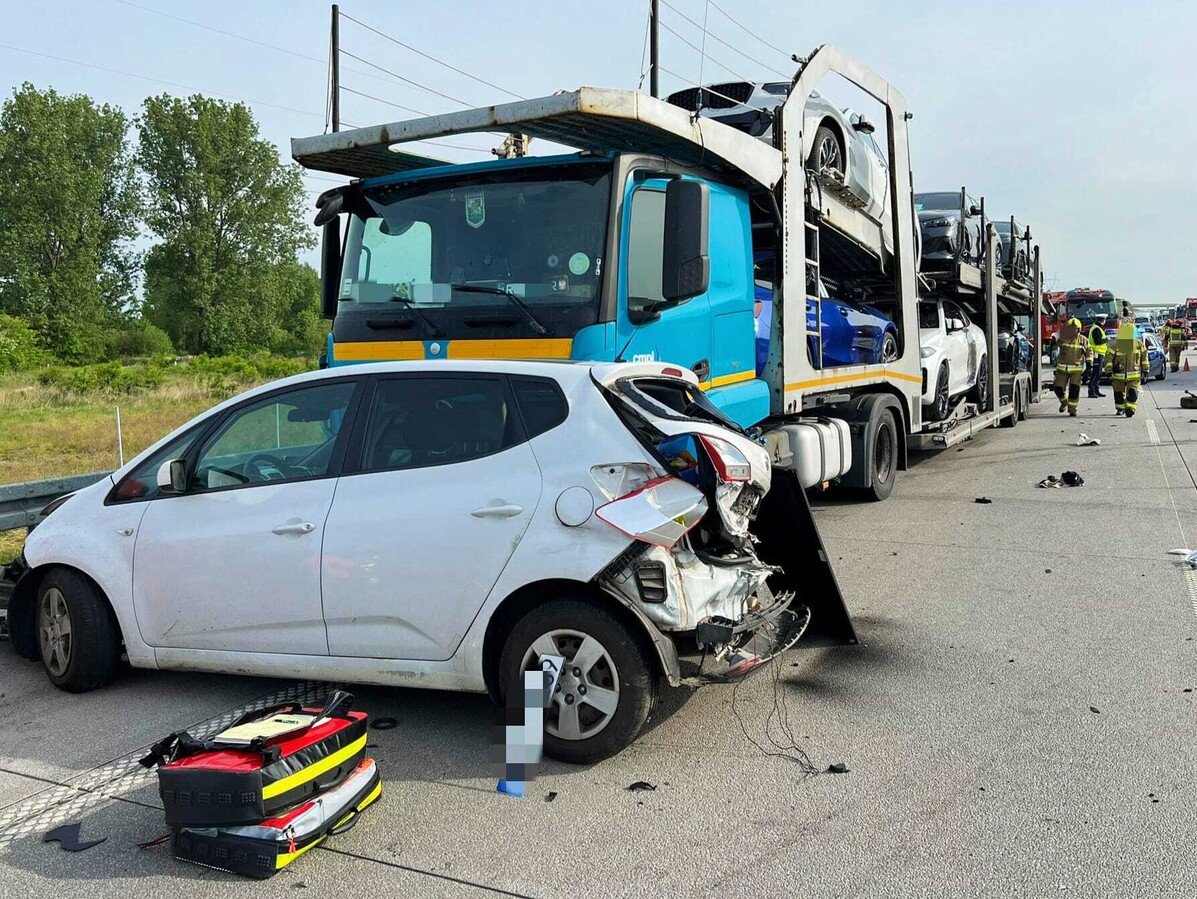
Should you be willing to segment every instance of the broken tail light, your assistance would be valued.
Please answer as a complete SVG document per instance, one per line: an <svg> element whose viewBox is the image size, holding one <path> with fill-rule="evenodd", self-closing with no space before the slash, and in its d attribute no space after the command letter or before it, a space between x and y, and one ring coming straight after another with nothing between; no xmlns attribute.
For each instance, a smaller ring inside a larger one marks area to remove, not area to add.
<svg viewBox="0 0 1197 899"><path fill-rule="evenodd" d="M666 476L652 480L639 489L603 505L596 510L595 515L631 538L669 549L700 521L708 509L707 501L700 490L675 477Z"/></svg>
<svg viewBox="0 0 1197 899"><path fill-rule="evenodd" d="M720 438L700 434L698 438L706 450L720 480L726 482L745 482L751 479L751 465L747 457L731 443Z"/></svg>

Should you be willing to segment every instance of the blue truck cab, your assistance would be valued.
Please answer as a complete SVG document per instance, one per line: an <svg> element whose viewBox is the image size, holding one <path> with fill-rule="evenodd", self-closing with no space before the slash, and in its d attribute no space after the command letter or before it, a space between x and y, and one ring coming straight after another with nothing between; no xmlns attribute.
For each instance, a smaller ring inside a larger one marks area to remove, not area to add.
<svg viewBox="0 0 1197 899"><path fill-rule="evenodd" d="M319 203L324 221L324 313L334 320L324 361L331 366L386 359L488 358L549 358L594 361L663 361L693 369L710 399L743 427L758 423L770 413L770 389L756 374L752 223L748 192L701 170L684 168L656 157L633 154L577 153L433 167L365 179L324 194ZM347 213L347 230L342 240L339 213Z"/></svg>

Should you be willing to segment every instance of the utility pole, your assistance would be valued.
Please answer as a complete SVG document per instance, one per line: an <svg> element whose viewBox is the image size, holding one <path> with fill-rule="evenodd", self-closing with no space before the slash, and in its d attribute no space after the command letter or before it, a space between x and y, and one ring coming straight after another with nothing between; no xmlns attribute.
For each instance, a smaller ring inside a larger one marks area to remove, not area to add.
<svg viewBox="0 0 1197 899"><path fill-rule="evenodd" d="M659 0L651 0L650 9L650 94L655 98L660 97L659 86Z"/></svg>
<svg viewBox="0 0 1197 899"><path fill-rule="evenodd" d="M334 133L340 130L339 65L339 4L331 5L330 65L331 117L331 128Z"/></svg>

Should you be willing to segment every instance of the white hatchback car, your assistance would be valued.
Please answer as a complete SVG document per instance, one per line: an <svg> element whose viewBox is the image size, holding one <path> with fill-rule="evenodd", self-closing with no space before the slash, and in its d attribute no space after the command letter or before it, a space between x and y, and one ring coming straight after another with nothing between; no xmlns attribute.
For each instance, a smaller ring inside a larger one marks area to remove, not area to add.
<svg viewBox="0 0 1197 899"><path fill-rule="evenodd" d="M921 299L919 303L920 349L923 387L922 402L924 417L931 421L942 421L948 416L954 399L971 391L973 400L983 411L988 401L988 368L985 336L982 330L970 321L963 309L953 301Z"/></svg>
<svg viewBox="0 0 1197 899"><path fill-rule="evenodd" d="M42 662L52 682L71 692L95 688L114 678L122 648L134 667L230 672L488 692L498 699L547 653L567 658L559 691L546 715L546 750L560 758L585 762L612 754L634 739L650 714L659 678L676 685L684 681L675 640L680 634L706 651L705 680L742 675L794 644L810 614L788 594L772 595L765 580L778 570L759 561L747 529L771 483L768 454L707 402L691 372L666 365L438 361L373 364L308 373L256 388L197 417L99 483L52 503L26 539L9 616L15 649Z"/></svg>

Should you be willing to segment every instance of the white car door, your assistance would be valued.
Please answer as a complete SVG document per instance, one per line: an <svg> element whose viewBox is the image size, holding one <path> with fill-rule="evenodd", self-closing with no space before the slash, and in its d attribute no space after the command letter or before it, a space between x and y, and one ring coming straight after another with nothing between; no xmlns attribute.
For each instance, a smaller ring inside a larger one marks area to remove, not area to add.
<svg viewBox="0 0 1197 899"><path fill-rule="evenodd" d="M950 394L956 396L970 388L975 377L975 362L969 337L967 320L963 312L955 303L943 302L943 308L947 335L946 349L950 370Z"/></svg>
<svg viewBox="0 0 1197 899"><path fill-rule="evenodd" d="M347 437L340 429L359 381L340 379L290 388L250 400L224 414L222 423L191 454L187 492L152 499L139 527L134 554L134 604L139 629L146 644L165 649L212 650L326 655L328 651L320 595L321 542Z"/></svg>
<svg viewBox="0 0 1197 899"><path fill-rule="evenodd" d="M513 405L507 379L497 374L447 372L379 377L375 385L328 518L323 551L323 602L330 654L336 656L444 661L452 656L531 522L541 492L541 474Z"/></svg>

